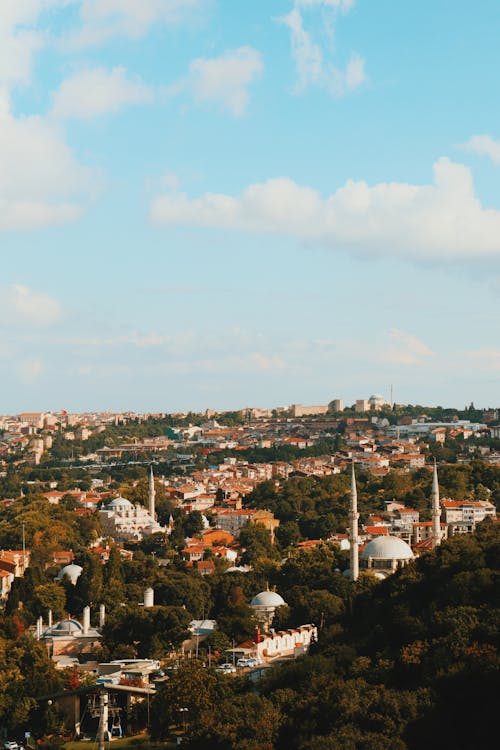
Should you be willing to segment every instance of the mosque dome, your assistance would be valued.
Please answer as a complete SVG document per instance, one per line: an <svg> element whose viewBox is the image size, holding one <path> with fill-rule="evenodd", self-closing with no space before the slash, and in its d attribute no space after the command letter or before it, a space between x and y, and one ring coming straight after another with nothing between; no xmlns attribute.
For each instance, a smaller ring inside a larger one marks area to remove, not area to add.
<svg viewBox="0 0 500 750"><path fill-rule="evenodd" d="M252 607L277 607L285 605L286 603L280 595L272 591L267 590L258 594L252 599L250 603Z"/></svg>
<svg viewBox="0 0 500 750"><path fill-rule="evenodd" d="M67 565L60 570L57 576L57 580L62 580L66 577L68 577L73 585L75 585L77 581L83 570L83 568L76 564L72 563Z"/></svg>
<svg viewBox="0 0 500 750"><path fill-rule="evenodd" d="M106 510L123 511L130 510L134 508L133 504L127 499L123 497L119 496L111 501L110 503L106 505Z"/></svg>
<svg viewBox="0 0 500 750"><path fill-rule="evenodd" d="M372 394L368 400L370 404L371 405L377 407L381 407L387 404L387 402L385 398L380 394Z"/></svg>
<svg viewBox="0 0 500 750"><path fill-rule="evenodd" d="M71 619L66 619L68 620L63 620L55 624L52 629L52 633L57 635L72 634L76 635L82 632L83 628L81 624L75 620Z"/></svg>
<svg viewBox="0 0 500 750"><path fill-rule="evenodd" d="M413 552L408 544L398 537L390 536L380 536L370 541L360 554L360 558L366 560L370 559L375 560L410 560L414 558Z"/></svg>

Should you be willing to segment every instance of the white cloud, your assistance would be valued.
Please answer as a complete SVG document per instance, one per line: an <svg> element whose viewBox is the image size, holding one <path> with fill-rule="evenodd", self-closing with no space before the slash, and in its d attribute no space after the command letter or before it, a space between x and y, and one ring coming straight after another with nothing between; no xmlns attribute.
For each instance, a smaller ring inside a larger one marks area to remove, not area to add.
<svg viewBox="0 0 500 750"><path fill-rule="evenodd" d="M331 17L324 19L327 35L333 39L333 32L337 11L347 12L354 6L354 0L295 0L294 6L290 13L278 19L289 28L292 52L298 79L295 88L296 93L304 91L308 86L318 86L328 90L333 96L342 96L354 90L363 84L367 79L365 72L365 62L359 54L352 52L345 68L340 67L327 58L321 46L305 28L303 14L300 10L308 11L322 7L330 9Z"/></svg>
<svg viewBox="0 0 500 750"><path fill-rule="evenodd" d="M81 214L81 208L77 199L91 190L92 172L78 163L58 128L54 124L39 116L16 118L9 112L8 97L0 98L0 229L26 229L60 223L75 219Z"/></svg>
<svg viewBox="0 0 500 750"><path fill-rule="evenodd" d="M318 44L314 43L310 35L304 28L302 16L297 9L293 9L288 15L280 19L290 29L291 35L292 56L295 62L298 79L296 90L301 91L305 89L308 85L320 83L324 76L323 61L323 55L321 49Z"/></svg>
<svg viewBox="0 0 500 750"><path fill-rule="evenodd" d="M248 87L264 68L260 53L251 47L247 46L232 50L228 50L218 58L197 58L190 63L188 87L192 90L195 100L200 103L209 102L217 102L236 116L241 116L245 110L249 99Z"/></svg>
<svg viewBox="0 0 500 750"><path fill-rule="evenodd" d="M47 42L47 35L37 27L41 15L48 10L63 7L72 0L2 0L0 12L0 85L9 86L20 83L26 83L30 80L34 56Z"/></svg>
<svg viewBox="0 0 500 750"><path fill-rule="evenodd" d="M172 193L155 198L151 207L151 218L156 223L219 227L287 235L365 256L396 256L421 260L468 258L500 255L500 210L484 208L475 194L470 169L442 157L434 165L434 183L427 185L400 183L380 183L371 187L365 182L348 181L325 199L314 189L301 186L287 178L278 178L250 186L238 197L221 194L207 193L193 200L183 193Z"/></svg>
<svg viewBox="0 0 500 750"><path fill-rule="evenodd" d="M12 285L0 287L0 325L35 325L39 326L48 325L57 321L62 316L62 309L60 303L54 298L44 293L35 291L23 285Z"/></svg>
<svg viewBox="0 0 500 750"><path fill-rule="evenodd" d="M127 78L127 71L121 67L116 67L109 71L103 68L97 68L80 71L63 81L58 89L54 94L53 101L52 114L59 118L75 118L84 119L115 112L128 105L150 103L154 97L151 90L139 80Z"/></svg>
<svg viewBox="0 0 500 750"><path fill-rule="evenodd" d="M434 355L434 353L426 344L416 337L394 327L389 333L389 337L392 343L390 347L386 348L382 348L380 358L382 361L406 365L422 365L426 359Z"/></svg>
<svg viewBox="0 0 500 750"><path fill-rule="evenodd" d="M353 90L365 82L366 78L364 66L365 64L363 59L357 53L353 53L347 65L343 78L344 89Z"/></svg>
<svg viewBox="0 0 500 750"><path fill-rule="evenodd" d="M181 22L190 16L194 17L204 4L205 0L81 0L80 6L81 28L70 37L65 40L66 45L75 49L102 43L115 36L122 36L130 38L140 38L146 35L155 23L173 25Z"/></svg>
<svg viewBox="0 0 500 750"><path fill-rule="evenodd" d="M496 140L488 135L484 134L472 136L466 143L460 145L463 149L481 156L486 156L495 164L500 165L500 140Z"/></svg>
<svg viewBox="0 0 500 750"><path fill-rule="evenodd" d="M314 7L323 6L337 9L346 12L354 6L356 0L295 0L296 7L310 8Z"/></svg>

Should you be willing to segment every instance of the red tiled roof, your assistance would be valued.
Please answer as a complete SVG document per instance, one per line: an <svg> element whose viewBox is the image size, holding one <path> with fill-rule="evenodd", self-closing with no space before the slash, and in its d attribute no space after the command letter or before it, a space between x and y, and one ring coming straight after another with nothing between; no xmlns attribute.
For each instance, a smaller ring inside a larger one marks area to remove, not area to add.
<svg viewBox="0 0 500 750"><path fill-rule="evenodd" d="M365 529L366 533L374 535L389 535L388 528L384 526L366 526Z"/></svg>

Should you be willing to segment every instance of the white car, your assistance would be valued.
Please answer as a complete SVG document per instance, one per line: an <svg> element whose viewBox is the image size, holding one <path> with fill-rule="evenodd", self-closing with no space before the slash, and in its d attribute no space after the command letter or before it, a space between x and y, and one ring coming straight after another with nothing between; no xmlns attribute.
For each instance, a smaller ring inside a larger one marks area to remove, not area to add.
<svg viewBox="0 0 500 750"><path fill-rule="evenodd" d="M237 660L237 666L240 667L245 667L249 666L249 661L251 661L247 658L243 657Z"/></svg>
<svg viewBox="0 0 500 750"><path fill-rule="evenodd" d="M227 674L234 673L236 672L236 668L233 664L229 663L225 663L216 667L216 671L222 673Z"/></svg>
<svg viewBox="0 0 500 750"><path fill-rule="evenodd" d="M247 666L250 667L255 667L260 665L261 663L259 659L251 657L247 659Z"/></svg>

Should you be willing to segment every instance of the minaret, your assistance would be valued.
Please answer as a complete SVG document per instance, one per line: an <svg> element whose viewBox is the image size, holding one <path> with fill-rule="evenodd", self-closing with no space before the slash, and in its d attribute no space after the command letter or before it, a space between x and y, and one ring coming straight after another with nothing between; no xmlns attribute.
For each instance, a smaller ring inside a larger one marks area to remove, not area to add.
<svg viewBox="0 0 500 750"><path fill-rule="evenodd" d="M151 468L149 482L149 514L153 520L155 518L155 490L153 470L152 465Z"/></svg>
<svg viewBox="0 0 500 750"><path fill-rule="evenodd" d="M350 509L349 513L350 529L350 579L355 582L359 576L359 552L358 529L358 523L359 515L357 507L357 491L354 467L354 460L352 460L351 488L350 493Z"/></svg>
<svg viewBox="0 0 500 750"><path fill-rule="evenodd" d="M437 467L436 461L434 458L434 464L431 497L431 502L432 506L431 510L432 516L432 547L434 548L440 545L441 541L441 526L440 521L441 513L440 506L439 489Z"/></svg>

